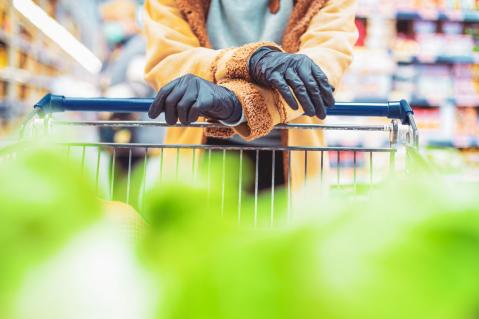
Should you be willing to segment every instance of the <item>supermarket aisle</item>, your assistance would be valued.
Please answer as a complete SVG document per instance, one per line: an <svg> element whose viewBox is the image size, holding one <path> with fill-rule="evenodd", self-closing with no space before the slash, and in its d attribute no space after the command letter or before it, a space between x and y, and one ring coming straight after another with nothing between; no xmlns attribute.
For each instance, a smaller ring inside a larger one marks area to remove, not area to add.
<svg viewBox="0 0 479 319"><path fill-rule="evenodd" d="M210 143L164 145L165 123L154 123L144 114L125 113L133 107L150 108L151 99L113 101L101 98L139 98L156 96L144 80L145 42L142 36L142 0L0 0L0 319L155 319L244 319L289 319L312 318L400 319L477 318L479 294L479 144L479 0L358 0L356 23L360 36L356 45L354 63L335 92L337 101L365 102L339 104L331 110L348 116L328 117L325 123L313 125L290 124L278 127L277 144L259 146ZM58 107L68 105L73 111L43 117L40 111L25 129L26 139L17 144L19 127L37 101L49 92L71 98L43 98L45 108L58 111ZM292 138L288 130L325 130L327 146L322 139ZM286 0L264 2L263 10L273 13ZM91 108L94 102L110 112L79 112L75 107ZM184 97L200 87L177 85ZM192 134L200 133L209 124L193 123ZM181 142L190 137L180 126ZM270 91L272 109L279 104ZM216 124L207 128L228 133ZM166 58L166 69L177 66ZM406 98L411 103L387 102ZM283 147L285 138L296 142ZM167 25L165 34L177 30ZM293 167L299 182L293 183ZM231 81L254 87L250 82ZM209 62L201 65L209 73Z"/></svg>
<svg viewBox="0 0 479 319"><path fill-rule="evenodd" d="M414 108L415 116L421 131L421 144L426 147L450 147L456 150L462 159L477 169L479 156L479 74L478 70L479 30L479 9L477 1L390 1L362 0L359 5L357 24L360 34L354 62L350 72L343 82L338 94L338 100L350 100L369 101L407 99Z"/></svg>
<svg viewBox="0 0 479 319"><path fill-rule="evenodd" d="M479 170L479 14L477 1L426 1L358 0L357 25L360 35L352 68L337 91L337 101L378 101L406 99L413 105L421 132L422 146L451 147L467 163ZM37 101L47 92L76 96L112 96L117 97L138 96L150 96L154 94L143 81L144 43L140 34L142 1L118 0L103 1L31 0L9 0L0 2L0 115L1 121L0 136L7 136ZM162 133L135 130L115 136L117 132L94 132L98 139L129 141L126 137L151 142L162 140ZM330 144L350 146L359 143L340 134L330 136ZM119 117L102 113L99 119L113 119ZM86 119L95 119L96 115L88 114ZM387 143L385 140L376 140L375 144ZM85 115L74 114L74 118L78 119ZM369 123L383 123L373 119ZM138 116L130 119L147 119Z"/></svg>

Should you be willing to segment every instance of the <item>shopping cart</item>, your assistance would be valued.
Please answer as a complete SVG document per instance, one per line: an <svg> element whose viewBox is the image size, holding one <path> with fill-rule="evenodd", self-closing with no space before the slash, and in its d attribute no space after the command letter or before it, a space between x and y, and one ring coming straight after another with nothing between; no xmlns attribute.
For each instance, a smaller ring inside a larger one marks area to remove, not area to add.
<svg viewBox="0 0 479 319"><path fill-rule="evenodd" d="M371 125L329 124L288 124L275 126L275 130L321 130L333 132L343 131L352 134L369 133L380 134L384 137L385 145L374 147L364 145L348 146L335 145L331 146L291 146L273 147L218 145L188 145L157 143L125 142L103 142L82 140L83 135L72 140L55 139L67 149L67 154L76 153L81 160L82 170L87 166L93 167L97 188L107 189L105 197L112 200L116 195L118 174L114 171L119 169L116 163L120 154L127 159L125 177L125 187L120 191L124 193L123 201L130 204L134 197L139 199L139 207L144 193L153 178L159 182L163 178L165 167L168 172L174 171L178 175L183 166L187 166L193 177L197 174L195 161L201 157L207 162L211 161L212 154L218 153L223 157L221 187L224 195L225 179L230 172L225 166L225 158L228 153L238 154L240 175L238 191L238 220L242 217L242 196L246 196L242 184L243 152L252 151L258 156L259 152L272 152L272 180L270 185L274 185L276 152L281 151L289 156L300 153L304 159L305 185L307 182L308 154L316 154L321 162L315 181L327 183L332 189L347 190L356 193L378 183L399 170L407 169L407 155L416 150L418 145L418 133L411 108L405 100L399 102L377 103L338 103L327 111L328 116L369 117L377 117L391 120L385 124ZM109 121L61 120L55 114L63 112L114 112L118 113L147 112L153 99L71 98L49 94L37 103L32 114L22 129L22 138L33 135L44 134L55 137L55 129L59 127L74 127L95 130L102 128L129 128L148 127L165 128L168 124L158 121ZM253 169L254 186L252 191L255 221L258 213L258 198L261 194L258 189L258 163ZM285 175L286 185L283 190L287 195L288 213L292 206L294 190L291 185L291 166ZM133 183L133 164L138 155L142 157L139 182ZM274 186L267 192L271 199L271 219L274 220L275 210L274 205L278 190ZM201 129L222 126L213 123L195 123L188 126ZM150 161L156 161L156 165L150 165ZM324 178L328 170L329 178ZM173 127L185 127L178 124ZM376 166L380 167L380 174Z"/></svg>

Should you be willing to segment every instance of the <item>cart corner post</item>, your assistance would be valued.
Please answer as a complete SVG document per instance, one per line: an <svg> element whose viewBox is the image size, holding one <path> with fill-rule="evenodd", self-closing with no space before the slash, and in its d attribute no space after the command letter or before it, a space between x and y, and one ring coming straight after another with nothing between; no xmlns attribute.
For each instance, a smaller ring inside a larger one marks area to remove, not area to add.
<svg viewBox="0 0 479 319"><path fill-rule="evenodd" d="M38 114L42 116L52 113L65 111L64 106L64 101L65 97L60 95L55 95L50 93L46 95L34 105L34 109L39 110Z"/></svg>

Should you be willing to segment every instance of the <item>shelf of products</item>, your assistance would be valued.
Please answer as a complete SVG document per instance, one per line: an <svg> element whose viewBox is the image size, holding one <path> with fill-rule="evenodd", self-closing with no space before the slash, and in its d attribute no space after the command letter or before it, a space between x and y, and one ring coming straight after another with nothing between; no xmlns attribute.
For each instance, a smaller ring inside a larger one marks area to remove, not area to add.
<svg viewBox="0 0 479 319"><path fill-rule="evenodd" d="M360 0L357 24L360 34L354 61L350 71L338 91L338 100L373 101L395 100L403 98L408 99L415 110L416 116L421 132L421 141L423 145L443 145L452 146L469 153L479 150L479 1L457 0L415 0L403 1L381 0Z"/></svg>
<svg viewBox="0 0 479 319"><path fill-rule="evenodd" d="M399 20L423 20L446 21L467 22L471 23L475 23L479 22L479 12L472 10L474 9L464 10L440 9L436 9L399 9L390 11L385 15L387 18ZM358 13L358 17L363 18L371 18L376 14L366 9L360 8Z"/></svg>
<svg viewBox="0 0 479 319"><path fill-rule="evenodd" d="M74 63L72 59L14 8L11 0L0 2L0 118L9 118L21 116L29 111L29 106L51 90L53 81L63 74L68 74L74 72ZM65 17L60 0L39 0L35 1L48 15L57 18L58 13ZM77 32L73 23L64 23L73 34Z"/></svg>
<svg viewBox="0 0 479 319"><path fill-rule="evenodd" d="M360 0L360 5L358 11L360 16L370 16L375 13L379 12L390 17L414 19L437 19L446 20L469 21L478 21L479 15L477 11L479 8L479 3L475 0L404 0L400 1L388 0L381 1L373 0Z"/></svg>
<svg viewBox="0 0 479 319"><path fill-rule="evenodd" d="M410 20L414 19L419 20L431 20L448 21L471 22L479 22L479 14L477 11L473 11L473 9L464 10L442 9L429 9L413 10L403 9L396 12L395 16L397 20Z"/></svg>

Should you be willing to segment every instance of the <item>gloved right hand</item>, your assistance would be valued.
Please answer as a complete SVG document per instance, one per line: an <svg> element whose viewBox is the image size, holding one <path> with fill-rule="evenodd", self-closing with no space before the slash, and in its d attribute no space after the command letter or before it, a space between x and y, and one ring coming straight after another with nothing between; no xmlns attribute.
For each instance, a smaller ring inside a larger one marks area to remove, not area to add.
<svg viewBox="0 0 479 319"><path fill-rule="evenodd" d="M153 119L157 117L164 111L167 124L172 125L176 124L179 119L182 124L189 124L198 120L198 116L204 116L210 119L221 121L227 124L232 124L236 123L241 119L242 113L242 108L238 99L234 93L228 89L191 74L187 74L172 81L163 87L158 93L148 112L149 117Z"/></svg>
<svg viewBox="0 0 479 319"><path fill-rule="evenodd" d="M303 107L304 113L308 116L316 116L323 120L326 116L326 108L334 106L335 102L333 94L334 89L330 84L324 72L308 56L301 54L291 54L282 52L274 48L268 47L261 47L254 52L249 61L249 72L250 76L255 83L278 90L290 107L296 111L299 107L295 97L296 97Z"/></svg>

